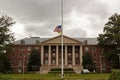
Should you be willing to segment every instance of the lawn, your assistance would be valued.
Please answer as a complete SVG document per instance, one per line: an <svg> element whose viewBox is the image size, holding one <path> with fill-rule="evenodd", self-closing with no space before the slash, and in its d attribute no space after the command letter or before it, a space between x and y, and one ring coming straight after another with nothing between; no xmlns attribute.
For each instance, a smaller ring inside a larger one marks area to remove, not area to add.
<svg viewBox="0 0 120 80"><path fill-rule="evenodd" d="M107 74L65 74L65 75L64 79L61 79L60 74L5 74L7 75L3 75L1 76L8 79L4 79L7 80L107 80L107 79L109 75Z"/></svg>

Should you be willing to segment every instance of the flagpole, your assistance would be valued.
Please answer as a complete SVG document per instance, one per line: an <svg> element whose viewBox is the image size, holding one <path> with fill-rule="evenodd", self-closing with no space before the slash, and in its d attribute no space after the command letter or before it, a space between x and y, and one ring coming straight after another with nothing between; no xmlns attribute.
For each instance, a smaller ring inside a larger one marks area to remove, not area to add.
<svg viewBox="0 0 120 80"><path fill-rule="evenodd" d="M61 24L62 28L61 41L61 45L62 57L61 56L62 60L61 71L61 77L64 78L64 71L63 67L64 69L63 58L63 0L61 0Z"/></svg>

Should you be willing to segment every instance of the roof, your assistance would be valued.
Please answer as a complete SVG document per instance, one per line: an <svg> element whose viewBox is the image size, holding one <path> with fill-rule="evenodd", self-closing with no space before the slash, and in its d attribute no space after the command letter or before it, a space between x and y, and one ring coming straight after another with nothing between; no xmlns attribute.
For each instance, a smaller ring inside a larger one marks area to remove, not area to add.
<svg viewBox="0 0 120 80"><path fill-rule="evenodd" d="M25 41L25 45L35 45L37 40L38 41L40 42L40 43L50 38L46 38L34 37L29 37L31 38L26 38L13 42L13 44L17 44L15 45L20 44L21 44L21 41L24 40Z"/></svg>
<svg viewBox="0 0 120 80"><path fill-rule="evenodd" d="M65 40L63 40L65 44L67 44L71 43L71 44L73 43L76 44L74 43L78 44L82 44L82 42L81 41L74 39L76 38L71 38L64 35L63 34L63 39ZM46 43L47 42L51 44L51 43L55 44L55 43L59 44L57 43L61 43L61 35L51 38L49 38L49 39L42 42L42 43Z"/></svg>
<svg viewBox="0 0 120 80"><path fill-rule="evenodd" d="M97 45L98 43L97 38L75 38L75 39L80 41L84 43L84 41L87 41L87 44L92 45Z"/></svg>
<svg viewBox="0 0 120 80"><path fill-rule="evenodd" d="M18 40L14 42L13 43L13 44L20 45L22 40L23 41L26 43L23 45L35 45L37 40L38 42L39 40L39 44L40 43L47 40L52 39L50 38L46 38L34 37L31 37L27 38L23 38L25 39ZM72 38L79 41L83 43L84 43L86 40L87 44L92 45L97 45L98 41L97 42L97 38Z"/></svg>

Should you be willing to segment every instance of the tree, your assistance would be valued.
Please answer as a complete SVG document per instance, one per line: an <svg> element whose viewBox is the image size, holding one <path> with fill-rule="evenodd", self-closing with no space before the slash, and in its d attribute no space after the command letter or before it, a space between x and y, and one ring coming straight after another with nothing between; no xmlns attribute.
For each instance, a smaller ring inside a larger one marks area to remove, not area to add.
<svg viewBox="0 0 120 80"><path fill-rule="evenodd" d="M38 50L37 49L33 49L30 55L29 61L28 64L28 71L38 71L41 65L41 64L40 61L41 63L40 58L40 54Z"/></svg>
<svg viewBox="0 0 120 80"><path fill-rule="evenodd" d="M7 57L6 54L0 54L0 72L3 73L7 73L11 70L9 62Z"/></svg>
<svg viewBox="0 0 120 80"><path fill-rule="evenodd" d="M0 15L0 73L5 73L9 71L10 69L10 65L8 60L7 59L7 52L9 48L10 50L9 45L14 41L13 34L10 30L10 28L15 22L12 20L14 19L10 17L5 15Z"/></svg>
<svg viewBox="0 0 120 80"><path fill-rule="evenodd" d="M84 68L90 70L88 71L92 71L95 70L95 66L92 59L91 54L90 56L89 52L86 52L83 56L83 66Z"/></svg>
<svg viewBox="0 0 120 80"><path fill-rule="evenodd" d="M100 46L103 50L103 55L110 61L112 68L117 68L118 64L118 58L117 54L120 54L120 15L119 15L116 13L110 17L108 21L105 25L103 32L103 34L99 34L98 39L97 37L98 42L98 46L99 44Z"/></svg>
<svg viewBox="0 0 120 80"><path fill-rule="evenodd" d="M118 69L113 69L110 75L109 76L108 80L120 80L120 70Z"/></svg>

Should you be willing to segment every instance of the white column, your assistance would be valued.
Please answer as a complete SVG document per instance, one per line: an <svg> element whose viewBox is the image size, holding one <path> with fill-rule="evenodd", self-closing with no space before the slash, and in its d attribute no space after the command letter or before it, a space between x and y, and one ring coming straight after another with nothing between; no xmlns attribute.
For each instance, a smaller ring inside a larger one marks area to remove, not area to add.
<svg viewBox="0 0 120 80"><path fill-rule="evenodd" d="M56 47L56 65L58 65L58 58L59 60L58 55L58 44Z"/></svg>
<svg viewBox="0 0 120 80"><path fill-rule="evenodd" d="M83 54L82 49L82 45L80 45L80 65L82 65L82 58Z"/></svg>
<svg viewBox="0 0 120 80"><path fill-rule="evenodd" d="M49 65L51 65L51 46L49 44L49 55L48 59L49 61Z"/></svg>
<svg viewBox="0 0 120 80"><path fill-rule="evenodd" d="M72 60L74 66L75 64L75 46L73 44L72 49Z"/></svg>
<svg viewBox="0 0 120 80"><path fill-rule="evenodd" d="M44 56L43 45L41 45L41 65L43 65Z"/></svg>
<svg viewBox="0 0 120 80"><path fill-rule="evenodd" d="M67 66L68 61L66 60L68 60L67 57L68 56L67 53L67 46L65 46L65 65Z"/></svg>

